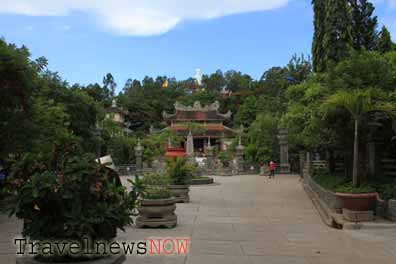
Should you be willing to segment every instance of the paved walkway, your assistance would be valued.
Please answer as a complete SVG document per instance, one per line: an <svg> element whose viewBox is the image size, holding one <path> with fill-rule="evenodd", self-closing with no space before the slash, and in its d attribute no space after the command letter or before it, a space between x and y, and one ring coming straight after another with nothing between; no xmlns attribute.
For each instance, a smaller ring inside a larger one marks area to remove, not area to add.
<svg viewBox="0 0 396 264"><path fill-rule="evenodd" d="M128 256L127 263L174 263L203 264L220 263L257 264L261 263L270 264L328 264L332 263L343 264L396 263L396 230L338 230L332 229L323 224L311 202L303 190L297 176L289 175L278 175L274 180L258 176L215 177L216 185L191 187L191 202L187 204L177 204L177 212L179 219L177 228L171 229L144 229L128 228L126 234L120 231L118 239L127 241L144 240L151 236L162 237L188 237L192 238L190 255L181 257L169 256L146 257ZM19 232L20 222L7 220L3 217L0 221L1 238L0 243L0 263L15 263L12 253L16 250L11 243L13 236Z"/></svg>

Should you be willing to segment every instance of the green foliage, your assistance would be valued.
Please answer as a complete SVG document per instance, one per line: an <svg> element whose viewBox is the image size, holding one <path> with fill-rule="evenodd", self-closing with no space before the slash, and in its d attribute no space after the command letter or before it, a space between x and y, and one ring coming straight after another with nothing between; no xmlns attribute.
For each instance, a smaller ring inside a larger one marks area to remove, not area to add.
<svg viewBox="0 0 396 264"><path fill-rule="evenodd" d="M228 163L231 159L230 153L226 151L220 151L217 155L217 159L224 164Z"/></svg>
<svg viewBox="0 0 396 264"><path fill-rule="evenodd" d="M377 26L377 17L373 15L375 9L373 4L366 0L349 0L351 8L352 20L352 27L353 47L355 50L359 50L363 49L368 50L372 50L376 48L377 34L376 30Z"/></svg>
<svg viewBox="0 0 396 264"><path fill-rule="evenodd" d="M349 179L342 176L331 174L329 170L327 169L315 169L312 173L312 179L322 187L328 190L335 192L339 186L341 186L345 184L350 181Z"/></svg>
<svg viewBox="0 0 396 264"><path fill-rule="evenodd" d="M8 209L11 215L15 215L19 218L24 220L23 236L36 240L71 240L80 241L85 237L95 240L109 240L115 237L116 228L124 230L125 226L132 223L131 215L135 204L134 199L119 182L118 175L105 167L96 163L92 155L81 155L73 145L64 145L57 148L52 153L39 155L27 154L15 163L12 170L8 186L10 197Z"/></svg>
<svg viewBox="0 0 396 264"><path fill-rule="evenodd" d="M135 181L130 181L133 187L133 191L138 199L166 199L172 197L172 195L169 189L170 179L166 175L154 174L145 174L142 179L137 175Z"/></svg>
<svg viewBox="0 0 396 264"><path fill-rule="evenodd" d="M313 0L312 2L314 13L314 33L312 45L313 71L318 72L323 72L326 67L325 56L325 52L323 43L325 32L326 5L326 0Z"/></svg>
<svg viewBox="0 0 396 264"><path fill-rule="evenodd" d="M327 0L326 9L326 16L324 24L325 30L323 38L324 57L327 69L329 63L333 62L337 63L347 57L352 47L351 18L350 7L346 1L334 0Z"/></svg>
<svg viewBox="0 0 396 264"><path fill-rule="evenodd" d="M170 178L171 184L178 185L189 185L193 174L194 168L193 166L188 164L186 159L185 158L177 157L175 160L171 159L167 161L167 174Z"/></svg>
<svg viewBox="0 0 396 264"><path fill-rule="evenodd" d="M172 144L176 144L180 143L180 140L173 131L165 129L159 133L150 134L145 137L142 142L142 144L144 148L143 155L143 159L146 161L151 162L157 157L165 155L166 149L167 144L169 139L171 139Z"/></svg>
<svg viewBox="0 0 396 264"><path fill-rule="evenodd" d="M278 119L270 114L259 114L256 119L252 124L248 132L247 137L248 144L245 150L245 156L248 161L255 163L257 162L260 163L268 162L270 160L278 160L278 147L277 143L278 125Z"/></svg>
<svg viewBox="0 0 396 264"><path fill-rule="evenodd" d="M234 121L235 125L241 125L241 124L245 127L249 127L254 120L255 120L257 111L257 100L255 96L250 96L246 98L244 102L241 106L239 110L236 114L234 118Z"/></svg>
<svg viewBox="0 0 396 264"><path fill-rule="evenodd" d="M380 53L384 53L396 50L396 46L395 43L392 42L390 33L386 27L384 26L383 26L379 34L379 37L377 45L377 49Z"/></svg>
<svg viewBox="0 0 396 264"><path fill-rule="evenodd" d="M356 187L352 182L348 182L336 188L336 192L347 193L357 194L364 193L369 193L376 192L376 189L370 185L364 184L361 185Z"/></svg>
<svg viewBox="0 0 396 264"><path fill-rule="evenodd" d="M370 181L358 187L354 187L350 179L344 176L336 175L331 173L326 169L315 169L312 174L312 179L321 186L326 189L334 192L355 193L361 193L378 192L381 199L387 200L396 198L396 181L391 178L377 178Z"/></svg>

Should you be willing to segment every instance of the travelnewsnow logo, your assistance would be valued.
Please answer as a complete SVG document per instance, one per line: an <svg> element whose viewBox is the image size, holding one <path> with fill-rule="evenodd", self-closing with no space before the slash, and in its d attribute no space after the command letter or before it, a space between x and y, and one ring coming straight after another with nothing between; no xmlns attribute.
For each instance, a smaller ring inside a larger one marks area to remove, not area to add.
<svg viewBox="0 0 396 264"><path fill-rule="evenodd" d="M151 237L144 241L93 241L87 238L84 238L80 241L72 240L40 241L33 241L23 238L15 238L14 243L17 248L16 255L31 255L54 256L71 256L75 257L80 256L103 256L123 254L126 255L162 255L166 256L173 255L187 255L190 249L190 238L186 237L181 238L165 237Z"/></svg>

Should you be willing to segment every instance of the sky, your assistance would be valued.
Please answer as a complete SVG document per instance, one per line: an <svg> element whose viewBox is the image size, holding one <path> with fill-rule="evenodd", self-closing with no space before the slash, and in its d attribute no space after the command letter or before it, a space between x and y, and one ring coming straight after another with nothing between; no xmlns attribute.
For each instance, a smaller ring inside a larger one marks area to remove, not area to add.
<svg viewBox="0 0 396 264"><path fill-rule="evenodd" d="M49 60L49 69L57 72L70 83L79 83L84 85L97 82L101 83L104 75L109 72L113 74L120 90L128 78L141 80L146 76L162 76L175 77L180 80L193 77L196 68L200 68L203 74L210 74L219 69L226 71L232 69L248 74L257 80L269 67L286 65L293 54L310 54L313 29L311 0L141 0L0 0L0 36L5 38L7 42L26 45L30 50L33 58L44 56ZM393 39L396 40L396 0L374 0L380 27L385 24L391 32Z"/></svg>

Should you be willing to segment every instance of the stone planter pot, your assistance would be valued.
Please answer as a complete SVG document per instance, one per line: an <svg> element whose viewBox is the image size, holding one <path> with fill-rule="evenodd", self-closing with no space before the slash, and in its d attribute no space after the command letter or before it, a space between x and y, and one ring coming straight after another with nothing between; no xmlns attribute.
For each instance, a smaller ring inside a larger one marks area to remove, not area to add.
<svg viewBox="0 0 396 264"><path fill-rule="evenodd" d="M140 204L138 208L139 215L136 219L136 226L140 228L145 227L161 227L161 226L170 228L176 226L177 222L177 217L175 213L176 208L175 201L176 201L174 197L170 198L164 199L143 199Z"/></svg>
<svg viewBox="0 0 396 264"><path fill-rule="evenodd" d="M360 194L344 193L338 193L337 191L336 195L342 202L342 207L352 211L366 211L375 210L377 197L378 197L378 193L364 193Z"/></svg>
<svg viewBox="0 0 396 264"><path fill-rule="evenodd" d="M396 200L392 199L391 198L388 202L388 218L392 221L396 221Z"/></svg>
<svg viewBox="0 0 396 264"><path fill-rule="evenodd" d="M207 178L195 178L195 179L193 178L191 182L191 185L205 185L214 183L214 179L209 177Z"/></svg>
<svg viewBox="0 0 396 264"><path fill-rule="evenodd" d="M169 189L175 198L176 202L179 202L188 203L190 199L189 196L189 185L171 185L170 184Z"/></svg>

